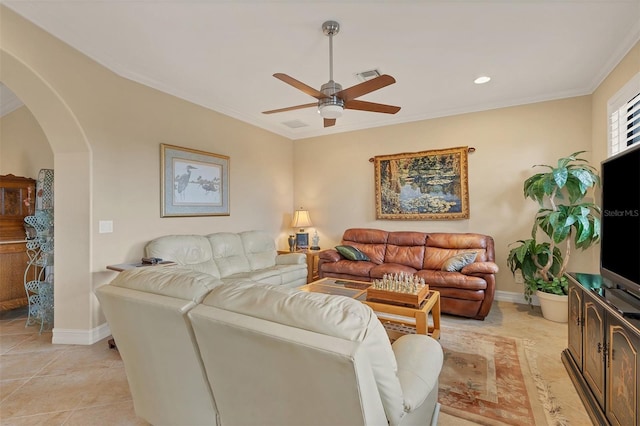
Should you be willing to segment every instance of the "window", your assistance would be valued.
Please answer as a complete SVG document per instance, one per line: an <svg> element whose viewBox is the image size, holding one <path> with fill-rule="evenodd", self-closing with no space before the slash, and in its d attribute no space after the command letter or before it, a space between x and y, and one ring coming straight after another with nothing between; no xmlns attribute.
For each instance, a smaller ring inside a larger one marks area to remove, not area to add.
<svg viewBox="0 0 640 426"><path fill-rule="evenodd" d="M609 156L614 155L626 149L635 143L640 143L640 73L638 73L608 102L609 128Z"/></svg>

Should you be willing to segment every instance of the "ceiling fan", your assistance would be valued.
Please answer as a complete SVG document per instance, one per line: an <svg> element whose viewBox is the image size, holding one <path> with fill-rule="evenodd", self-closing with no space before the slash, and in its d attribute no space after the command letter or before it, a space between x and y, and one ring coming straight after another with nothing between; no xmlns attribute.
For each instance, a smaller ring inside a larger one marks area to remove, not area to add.
<svg viewBox="0 0 640 426"><path fill-rule="evenodd" d="M317 102L277 109L262 112L266 114L270 114L317 106L318 111L324 120L324 127L329 127L335 125L336 119L341 116L344 109L349 109L382 113L393 114L397 113L401 108L396 106L356 100L359 97L397 82L392 76L385 74L345 89L333 80L333 36L339 32L339 23L334 21L327 21L322 24L323 33L329 37L330 80L321 86L319 91L283 73L277 73L272 76L286 83L317 99Z"/></svg>

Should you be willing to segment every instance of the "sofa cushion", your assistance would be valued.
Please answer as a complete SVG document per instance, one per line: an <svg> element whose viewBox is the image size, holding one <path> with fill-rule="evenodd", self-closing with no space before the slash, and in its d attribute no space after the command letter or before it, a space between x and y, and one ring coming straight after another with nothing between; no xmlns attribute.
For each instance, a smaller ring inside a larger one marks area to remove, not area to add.
<svg viewBox="0 0 640 426"><path fill-rule="evenodd" d="M198 303L215 287L222 284L222 281L208 274L185 269L170 267L142 267L140 268L126 270L118 274L110 284L111 286L125 288L158 295L171 297L185 300L189 300Z"/></svg>
<svg viewBox="0 0 640 426"><path fill-rule="evenodd" d="M442 270L452 272L460 271L463 267L468 265L474 262L477 256L477 252L473 251L469 251L455 255L447 259L442 266Z"/></svg>
<svg viewBox="0 0 640 426"><path fill-rule="evenodd" d="M244 248L244 251L249 262L250 267L252 271L273 267L275 264L275 260L277 253L275 243L273 239L270 235L262 231L257 231L244 231L239 234Z"/></svg>
<svg viewBox="0 0 640 426"><path fill-rule="evenodd" d="M284 254L277 254L275 261L276 265L304 265L306 268L306 255L302 253L288 253Z"/></svg>
<svg viewBox="0 0 640 426"><path fill-rule="evenodd" d="M394 231L388 233L387 244L395 245L400 246L424 246L429 234L421 232L409 231Z"/></svg>
<svg viewBox="0 0 640 426"><path fill-rule="evenodd" d="M365 261L356 262L343 259L336 262L332 262L323 264L322 269L324 273L333 273L349 275L367 278L370 276L371 269L377 265L373 263Z"/></svg>
<svg viewBox="0 0 640 426"><path fill-rule="evenodd" d="M322 334L341 338L357 342L361 342L369 358L386 414L392 424L398 424L404 413L402 390L397 375L397 364L386 331L371 308L355 300L346 297L316 293L305 292L295 289L271 286L258 286L254 284L238 284L236 285L223 285L216 288L204 299L203 304Z"/></svg>
<svg viewBox="0 0 640 426"><path fill-rule="evenodd" d="M398 274L402 272L406 275L414 275L417 271L416 269L402 264L394 263L384 263L380 265L375 265L369 272L369 278L374 279L382 279L385 274Z"/></svg>
<svg viewBox="0 0 640 426"><path fill-rule="evenodd" d="M353 228L345 230L341 245L349 245L357 248L368 256L371 262L378 264L384 263L387 240L389 233L386 231L374 229L360 228Z"/></svg>
<svg viewBox="0 0 640 426"><path fill-rule="evenodd" d="M339 245L335 247L338 252L348 260L357 261L370 261L369 257L361 251L355 247L347 245Z"/></svg>
<svg viewBox="0 0 640 426"><path fill-rule="evenodd" d="M495 261L494 243L492 238L485 235L473 233L430 233L427 242L426 246L457 250L461 251L466 250L474 250L479 253L475 261Z"/></svg>
<svg viewBox="0 0 640 426"><path fill-rule="evenodd" d="M411 411L421 406L433 389L437 390L439 377L444 359L443 351L438 341L430 337L416 334L406 334L397 339L393 344L392 348L399 366L398 374L404 393L405 406ZM428 353L428 363L423 357Z"/></svg>
<svg viewBox="0 0 640 426"><path fill-rule="evenodd" d="M250 271L251 269L248 258L246 256L240 234L221 232L207 235L206 237L209 241L211 246L213 260L216 264L220 272L221 277L227 277L236 274Z"/></svg>
<svg viewBox="0 0 640 426"><path fill-rule="evenodd" d="M425 250L425 245L417 246L405 246L388 244L386 250L384 263L390 263L406 265L414 269L420 269L423 263Z"/></svg>
<svg viewBox="0 0 640 426"><path fill-rule="evenodd" d="M167 235L155 239L149 242L145 248L146 257L156 257L173 261L181 265L193 270L206 273L218 278L222 276L213 258L211 246L206 237L199 235Z"/></svg>
<svg viewBox="0 0 640 426"><path fill-rule="evenodd" d="M396 231L388 233L387 246L385 256L385 263L397 263L407 265L419 270L422 265L424 257L424 249L428 237L428 233L411 231Z"/></svg>
<svg viewBox="0 0 640 426"><path fill-rule="evenodd" d="M424 278L425 282L429 284L434 290L439 290L439 287L455 288L469 290L485 290L487 287L487 283L485 279L479 276L470 275L466 275L459 272L450 272L439 270L419 270L415 275L419 278Z"/></svg>
<svg viewBox="0 0 640 426"><path fill-rule="evenodd" d="M480 275L489 274L495 274L499 272L499 269L496 263L490 262L474 262L470 264L465 266L464 266L460 272L467 275L472 275L476 274Z"/></svg>
<svg viewBox="0 0 640 426"><path fill-rule="evenodd" d="M282 277L280 272L275 266L270 268L266 268L239 274L237 275L247 275L250 280L265 284L279 285L282 284Z"/></svg>
<svg viewBox="0 0 640 426"><path fill-rule="evenodd" d="M422 269L433 270L443 270L446 261L452 257L457 255L467 253L473 249L463 248L459 249L453 248L447 248L431 247L427 246L425 249L425 256ZM479 261L479 257L483 256L482 250L473 250L477 252L475 261Z"/></svg>
<svg viewBox="0 0 640 426"><path fill-rule="evenodd" d="M278 265L275 268L279 271L280 277L281 275L282 284L291 286L290 283L294 283L293 286L298 288L301 284L298 283L302 280L305 284L307 280L308 271L306 261L303 265L298 264L286 265L288 264Z"/></svg>

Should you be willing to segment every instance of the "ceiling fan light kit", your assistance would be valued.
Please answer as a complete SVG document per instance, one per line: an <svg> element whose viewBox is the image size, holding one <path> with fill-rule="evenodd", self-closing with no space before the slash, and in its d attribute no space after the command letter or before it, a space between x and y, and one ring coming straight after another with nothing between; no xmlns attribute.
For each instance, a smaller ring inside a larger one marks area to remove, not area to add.
<svg viewBox="0 0 640 426"><path fill-rule="evenodd" d="M344 108L344 101L333 94L342 91L342 86L332 80L321 86L321 92L328 97L322 98L318 101L318 112L323 118L334 119L338 118L342 115Z"/></svg>
<svg viewBox="0 0 640 426"><path fill-rule="evenodd" d="M334 119L341 117L343 112L343 107L339 105L335 104L327 104L325 105L321 105L318 110L319 113L323 118Z"/></svg>
<svg viewBox="0 0 640 426"><path fill-rule="evenodd" d="M277 113L311 107L317 105L318 111L324 120L324 127L329 127L335 125L336 118L341 117L344 109L351 109L363 111L394 114L399 111L400 107L357 100L356 98L395 83L395 79L388 75L382 75L343 90L341 85L333 81L333 36L339 32L339 24L335 21L325 21L322 26L323 33L329 37L329 64L330 78L328 82L322 85L319 91L283 73L277 73L273 76L286 83L317 99L317 103L306 104L272 110L262 112L266 114Z"/></svg>

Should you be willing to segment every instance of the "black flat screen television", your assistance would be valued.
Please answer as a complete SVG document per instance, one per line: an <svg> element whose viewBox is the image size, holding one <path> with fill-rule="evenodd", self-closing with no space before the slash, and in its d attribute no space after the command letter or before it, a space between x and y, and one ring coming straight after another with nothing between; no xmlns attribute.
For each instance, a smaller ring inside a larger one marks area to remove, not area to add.
<svg viewBox="0 0 640 426"><path fill-rule="evenodd" d="M612 288L617 288L640 299L640 142L620 153L605 160L601 164L601 178L602 188L601 217L600 272L607 287Z"/></svg>

